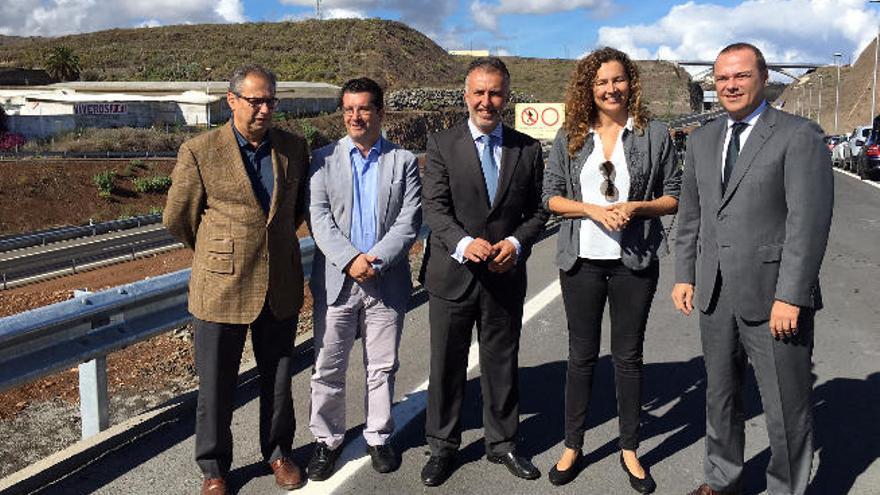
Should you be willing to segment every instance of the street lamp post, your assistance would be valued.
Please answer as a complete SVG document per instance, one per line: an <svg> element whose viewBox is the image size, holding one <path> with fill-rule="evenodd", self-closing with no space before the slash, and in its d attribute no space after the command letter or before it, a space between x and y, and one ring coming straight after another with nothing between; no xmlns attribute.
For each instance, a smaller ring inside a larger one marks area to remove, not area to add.
<svg viewBox="0 0 880 495"><path fill-rule="evenodd" d="M839 52L835 52L833 55L837 71L836 93L835 100L835 133L839 133L839 95L840 73L840 59L842 58L843 54Z"/></svg>
<svg viewBox="0 0 880 495"><path fill-rule="evenodd" d="M811 83L807 83L808 95L809 95L808 102L808 108L807 117L812 120L812 111L813 107L812 94L812 83L810 82Z"/></svg>
<svg viewBox="0 0 880 495"><path fill-rule="evenodd" d="M209 97L206 106L206 126L209 130L211 126L211 102ZM206 96L210 97L209 96L210 78L210 74L212 70L212 67L205 67L206 75Z"/></svg>

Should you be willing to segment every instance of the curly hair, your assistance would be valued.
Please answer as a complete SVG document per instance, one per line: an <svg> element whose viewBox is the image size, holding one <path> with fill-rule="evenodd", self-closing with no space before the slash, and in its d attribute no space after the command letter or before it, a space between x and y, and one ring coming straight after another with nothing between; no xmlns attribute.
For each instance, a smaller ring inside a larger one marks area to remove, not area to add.
<svg viewBox="0 0 880 495"><path fill-rule="evenodd" d="M573 72L567 88L566 97L566 117L564 126L568 140L568 154L573 157L584 144L590 128L596 125L598 118L598 110L595 106L593 88L597 72L603 63L614 61L621 63L629 81L629 94L627 104L627 110L634 123L634 127L641 131L645 130L650 115L642 100L641 84L638 69L625 52L609 47L605 47L596 50L579 60Z"/></svg>

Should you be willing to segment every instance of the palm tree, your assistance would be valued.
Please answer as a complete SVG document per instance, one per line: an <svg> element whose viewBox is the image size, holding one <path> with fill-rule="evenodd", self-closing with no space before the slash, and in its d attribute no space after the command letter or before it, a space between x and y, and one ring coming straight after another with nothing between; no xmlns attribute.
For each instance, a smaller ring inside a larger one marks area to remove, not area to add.
<svg viewBox="0 0 880 495"><path fill-rule="evenodd" d="M49 52L45 63L48 74L54 79L62 81L70 81L79 79L80 69L80 64L79 57L68 46L60 45L55 47Z"/></svg>

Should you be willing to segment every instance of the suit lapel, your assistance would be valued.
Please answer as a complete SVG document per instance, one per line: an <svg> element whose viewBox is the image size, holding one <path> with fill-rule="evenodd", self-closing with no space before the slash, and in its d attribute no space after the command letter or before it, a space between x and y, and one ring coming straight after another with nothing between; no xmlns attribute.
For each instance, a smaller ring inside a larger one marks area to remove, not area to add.
<svg viewBox="0 0 880 495"><path fill-rule="evenodd" d="M521 152L521 148L518 136L510 129L506 126L502 126L502 149L501 166L499 176L499 181L496 189L496 193L491 210L495 210L501 202L510 184L516 168L519 162L519 157Z"/></svg>
<svg viewBox="0 0 880 495"><path fill-rule="evenodd" d="M450 169L450 174L454 174L461 177L461 183L466 184L474 184L477 192L477 202L484 211L488 212L489 208L488 192L486 186L481 164L474 139L471 135L467 121L459 127L459 144L456 148L455 153L455 158L450 167L454 164L458 169L453 173ZM498 196L496 189L496 197Z"/></svg>
<svg viewBox="0 0 880 495"><path fill-rule="evenodd" d="M256 210L265 215L257 199L247 172L245 166L237 140L232 129L232 119L221 132L217 148L218 156L223 157L230 162L231 175L238 184L238 189L241 190L247 199Z"/></svg>
<svg viewBox="0 0 880 495"><path fill-rule="evenodd" d="M351 221L353 204L352 167L350 153L353 143L348 135L338 141L332 156L325 165L335 168L334 173L326 175L332 180L327 185L328 189L338 189L344 199L344 209L342 214L338 219L340 223L339 227L347 236L351 230Z"/></svg>
<svg viewBox="0 0 880 495"><path fill-rule="evenodd" d="M272 197L270 203L270 208L267 220L267 225L270 224L277 210L278 205L285 199L281 196L287 192L281 185L286 182L288 162L286 154L279 152L277 145L282 140L273 129L269 130L274 179L274 184Z"/></svg>
<svg viewBox="0 0 880 495"><path fill-rule="evenodd" d="M726 117L716 119L715 140L714 138L715 147L711 155L711 168L707 171L710 175L709 182L712 193L712 203L720 207L721 198L721 187L723 160L722 156L724 149L724 144L726 136L727 125Z"/></svg>
<svg viewBox="0 0 880 495"><path fill-rule="evenodd" d="M378 199L377 212L376 216L377 220L376 231L378 240L384 234L385 216L387 212L387 207L390 197L390 191L391 185L394 175L394 162L386 152L390 144L382 138L380 152L377 163L378 166L379 180L377 187Z"/></svg>
<svg viewBox="0 0 880 495"><path fill-rule="evenodd" d="M719 211L728 202L752 164L754 160L768 138L772 134L776 115L774 110L768 107L758 118L745 143L735 164L725 193L721 199L719 206Z"/></svg>

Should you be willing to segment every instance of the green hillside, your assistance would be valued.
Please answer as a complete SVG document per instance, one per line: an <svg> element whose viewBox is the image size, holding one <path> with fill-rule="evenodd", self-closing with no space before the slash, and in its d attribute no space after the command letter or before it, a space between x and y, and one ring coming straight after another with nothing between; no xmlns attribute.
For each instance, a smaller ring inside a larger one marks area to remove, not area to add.
<svg viewBox="0 0 880 495"><path fill-rule="evenodd" d="M374 78L390 88L447 85L459 77L460 67L454 58L423 34L401 23L374 19L362 20L345 19L341 20L307 20L298 22L185 25L148 28L118 29L50 38L7 38L0 40L0 67L45 68L45 56L53 46L66 45L79 56L82 80L226 80L235 66L250 62L263 64L274 69L280 79L340 83L352 77L364 75Z"/></svg>

